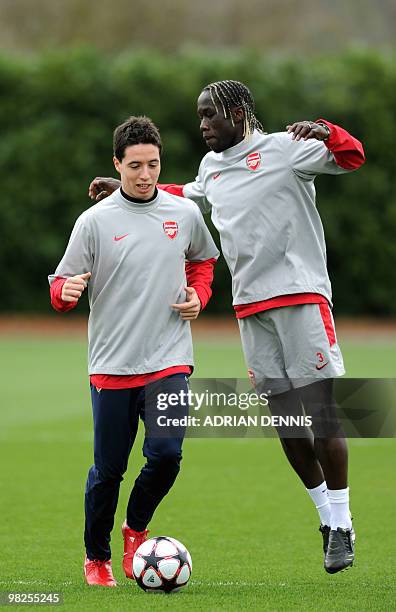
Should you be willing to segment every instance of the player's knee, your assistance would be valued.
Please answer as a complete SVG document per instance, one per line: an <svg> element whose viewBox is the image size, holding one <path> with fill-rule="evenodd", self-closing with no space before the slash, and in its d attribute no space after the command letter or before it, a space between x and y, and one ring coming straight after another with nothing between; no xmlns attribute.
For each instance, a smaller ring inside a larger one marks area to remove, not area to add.
<svg viewBox="0 0 396 612"><path fill-rule="evenodd" d="M344 435L342 426L337 413L337 405L335 401L326 399L322 403L316 402L306 406L306 412L310 415L312 424L311 428L315 438L342 438Z"/></svg>
<svg viewBox="0 0 396 612"><path fill-rule="evenodd" d="M170 469L179 469L182 456L182 452L179 444L172 439L163 439L153 443L152 440L148 448L146 448L146 456L151 463L159 467L164 467Z"/></svg>
<svg viewBox="0 0 396 612"><path fill-rule="evenodd" d="M161 464L170 466L175 467L180 467L180 463L182 458L182 454L180 449L172 446L168 446L161 449L158 455L158 460Z"/></svg>
<svg viewBox="0 0 396 612"><path fill-rule="evenodd" d="M89 472L88 479L88 483L91 487L97 485L104 485L102 484L113 485L111 484L118 485L123 479L123 475L125 471L124 466L120 466L101 464L99 465L95 465L91 467Z"/></svg>

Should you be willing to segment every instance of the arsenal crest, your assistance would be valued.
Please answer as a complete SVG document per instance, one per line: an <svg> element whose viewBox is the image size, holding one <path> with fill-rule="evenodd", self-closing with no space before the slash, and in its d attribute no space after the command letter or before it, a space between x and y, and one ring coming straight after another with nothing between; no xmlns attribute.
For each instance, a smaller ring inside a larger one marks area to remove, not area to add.
<svg viewBox="0 0 396 612"><path fill-rule="evenodd" d="M246 159L246 163L248 167L251 171L254 171L258 169L261 163L261 155L258 151L253 153L249 154Z"/></svg>
<svg viewBox="0 0 396 612"><path fill-rule="evenodd" d="M169 238L173 240L177 235L178 231L178 226L177 222L173 221L165 221L163 224L163 228L165 233Z"/></svg>

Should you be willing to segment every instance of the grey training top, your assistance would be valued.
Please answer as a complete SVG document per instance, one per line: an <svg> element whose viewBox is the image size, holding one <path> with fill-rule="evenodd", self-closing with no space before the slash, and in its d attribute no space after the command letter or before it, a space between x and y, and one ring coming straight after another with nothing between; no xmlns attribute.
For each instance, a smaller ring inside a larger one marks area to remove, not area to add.
<svg viewBox="0 0 396 612"><path fill-rule="evenodd" d="M286 133L262 134L256 131L251 137L220 153L209 152L202 160L196 180L183 186L183 194L197 202L203 212L212 209L212 220L220 235L222 250L232 276L233 304L237 305L260 301L287 294L304 293L319 293L331 301L331 287L326 265L326 250L323 228L315 202L314 178L319 173L339 174L347 171L336 164L334 156L322 142L312 139L305 141L293 141L291 135Z"/></svg>
<svg viewBox="0 0 396 612"><path fill-rule="evenodd" d="M147 203L129 202L118 189L109 197L82 213L76 222L65 253L54 274L49 276L50 285L57 276L66 278L87 272L93 272L88 284L90 312L88 328L89 346L89 373L123 375L140 374L158 371L176 365L194 365L190 324L180 318L179 313L171 308L171 304L186 301L185 288L186 284L185 261L200 261L218 257L218 252L197 206L194 202L160 191L155 199Z"/></svg>

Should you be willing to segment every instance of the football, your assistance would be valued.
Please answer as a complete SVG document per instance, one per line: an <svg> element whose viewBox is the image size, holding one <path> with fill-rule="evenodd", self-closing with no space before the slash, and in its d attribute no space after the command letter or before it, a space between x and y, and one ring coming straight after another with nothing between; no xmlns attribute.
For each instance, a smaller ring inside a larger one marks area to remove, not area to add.
<svg viewBox="0 0 396 612"><path fill-rule="evenodd" d="M192 562L190 554L184 545L174 538L165 536L158 536L150 539L144 542L137 550L133 559L133 571L137 584L144 590L150 592L160 591L168 593L178 590L182 587L186 586L190 578L192 570Z"/></svg>

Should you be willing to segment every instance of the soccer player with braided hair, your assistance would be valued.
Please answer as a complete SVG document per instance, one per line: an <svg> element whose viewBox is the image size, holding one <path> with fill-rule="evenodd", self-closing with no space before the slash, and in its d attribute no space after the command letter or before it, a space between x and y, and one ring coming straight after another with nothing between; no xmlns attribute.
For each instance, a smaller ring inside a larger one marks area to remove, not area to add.
<svg viewBox="0 0 396 612"><path fill-rule="evenodd" d="M253 133L255 129L262 133L264 132L263 127L255 115L255 106L253 98L249 89L243 84L237 81L232 81L227 80L209 84L205 89L209 91L212 103L218 113L218 105L220 101L224 117L229 117L233 125L235 126L231 110L233 107L242 106L244 113L243 136L246 138Z"/></svg>
<svg viewBox="0 0 396 612"><path fill-rule="evenodd" d="M207 85L198 97L197 108L202 136L211 151L202 159L196 180L185 185L161 185L163 190L196 200L203 212L211 212L212 221L219 232L222 250L232 276L233 304L238 321L243 349L252 383L270 397L270 407L273 415L299 414L303 409L312 419L312 431L278 429L281 443L287 458L305 486L318 511L323 542L325 571L332 574L350 567L354 560L354 536L349 508L348 453L346 441L336 419L333 391L333 379L344 374L344 365L334 328L331 287L326 264L326 250L323 228L316 204L314 180L318 174L341 174L358 169L365 161L362 144L342 128L323 119L290 123L283 132L266 134L255 113L254 100L248 88L238 81L224 80ZM93 199L101 199L119 185L114 179L95 178L88 191Z"/></svg>

